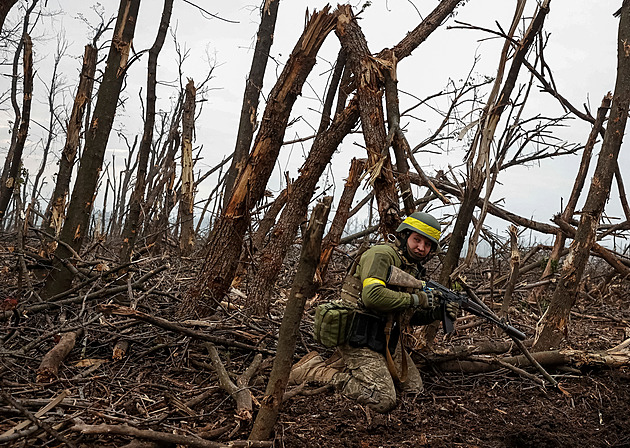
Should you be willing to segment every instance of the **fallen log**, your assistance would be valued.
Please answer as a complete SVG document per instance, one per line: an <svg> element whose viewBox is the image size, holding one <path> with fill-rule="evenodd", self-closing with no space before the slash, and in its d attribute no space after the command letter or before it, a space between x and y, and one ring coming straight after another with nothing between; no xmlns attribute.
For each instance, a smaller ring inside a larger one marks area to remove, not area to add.
<svg viewBox="0 0 630 448"><path fill-rule="evenodd" d="M274 442L264 441L244 441L240 440L223 443L210 441L194 436L189 436L149 430L143 430L135 428L126 424L122 425L111 425L105 424L93 425L89 425L82 423L76 423L71 429L74 431L90 435L109 435L126 436L158 442L173 443L179 445L202 448L255 447L272 447Z"/></svg>
<svg viewBox="0 0 630 448"><path fill-rule="evenodd" d="M58 342L43 358L37 371L36 382L39 383L49 383L57 379L57 375L61 364L75 346L76 340L82 333L81 329L75 332L68 332L63 334Z"/></svg>

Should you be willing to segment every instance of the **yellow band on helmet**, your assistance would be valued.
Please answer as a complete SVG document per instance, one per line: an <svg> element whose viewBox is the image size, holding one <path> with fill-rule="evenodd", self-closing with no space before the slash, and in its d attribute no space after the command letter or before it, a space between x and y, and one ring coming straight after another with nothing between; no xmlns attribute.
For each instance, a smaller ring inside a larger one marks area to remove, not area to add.
<svg viewBox="0 0 630 448"><path fill-rule="evenodd" d="M428 225L421 221L409 216L403 222L415 228L438 241L440 240L441 234L440 230L434 228Z"/></svg>
<svg viewBox="0 0 630 448"><path fill-rule="evenodd" d="M363 282L363 288L373 284L380 284L384 286L386 286L386 285L385 281L375 278L366 278Z"/></svg>

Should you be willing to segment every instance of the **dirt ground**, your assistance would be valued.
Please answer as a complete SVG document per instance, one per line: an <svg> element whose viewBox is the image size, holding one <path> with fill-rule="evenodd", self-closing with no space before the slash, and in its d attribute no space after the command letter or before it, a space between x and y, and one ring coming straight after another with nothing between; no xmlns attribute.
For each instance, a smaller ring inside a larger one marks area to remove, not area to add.
<svg viewBox="0 0 630 448"><path fill-rule="evenodd" d="M0 375L4 391L34 412L63 390L68 390L71 397L48 413L48 422L79 447L117 447L126 445L131 438L80 434L71 429L79 420L88 424L127 424L144 429L185 434L215 431L209 438L218 442L247 438L252 423L235 419L235 402L219 386L203 344L180 334L121 317L96 317L94 303L80 303L49 312L50 323L41 312L26 316L17 324L0 320ZM422 373L426 391L419 396L401 396L397 408L387 415L376 414L330 390L311 396L298 395L283 406L274 430L274 447L516 447L520 448L589 447L630 447L630 367L618 368L586 368L577 364L549 370L562 387L544 389L531 380L504 369L483 373L444 372L423 352L412 353ZM606 273L592 272L574 310L565 347L594 351L609 349L627 339L630 316L628 282L616 283ZM215 316L209 333L260 346L274 347L286 285L279 281L276 307L268 318L249 320L241 313ZM190 278L190 266L174 266L151 283L153 293L136 292L140 310L174 320L178 301ZM85 332L60 369L59 378L50 384L35 384L35 373L44 354L56 344L55 326L61 326L62 315L67 325L80 323ZM436 349L439 353L453 347L506 339L485 325L461 331L446 338L439 331ZM512 323L532 337L540 306L526 302L527 291L516 292ZM227 370L237 374L243 372L254 358L251 351L219 348ZM0 300L5 300L15 293L17 287L9 255L1 259ZM16 447L64 445L42 431L7 444ZM25 418L21 412L0 401L0 435ZM251 385L254 398L262 399L271 363L269 355ZM307 315L298 343L296 358L314 348ZM120 361L111 360L113 344L123 337L132 342L130 352ZM205 397L187 413L175 404L174 398L185 402L206 393ZM334 294L338 285L330 284L321 289L320 301ZM19 349L35 341L25 352Z"/></svg>

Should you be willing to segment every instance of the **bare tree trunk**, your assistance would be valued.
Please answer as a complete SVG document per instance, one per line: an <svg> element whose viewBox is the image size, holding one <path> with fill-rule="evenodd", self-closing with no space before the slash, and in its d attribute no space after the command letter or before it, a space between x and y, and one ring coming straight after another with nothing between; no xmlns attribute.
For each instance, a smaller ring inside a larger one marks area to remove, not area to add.
<svg viewBox="0 0 630 448"><path fill-rule="evenodd" d="M263 118L261 127L256 137L253 150L235 185L228 205L216 222L211 236L207 244L207 253L203 268L196 283L188 292L182 312L201 307L197 300L202 292L214 298L221 298L227 291L236 271L245 232L247 228L252 207L261 199L278 155L293 105L316 61L316 56L325 39L334 26L336 17L329 12L330 8L326 6L322 11L313 13L304 31L271 93Z"/></svg>
<svg viewBox="0 0 630 448"><path fill-rule="evenodd" d="M601 130L612 99L612 95L606 95L603 99L600 108L598 109L597 116L590 133L582 155L581 161L573 188L564 210L562 212L561 219L567 222L571 221L586 179L594 146L596 142L597 136ZM564 248L566 237L565 233L561 231L556 234L553 247L546 265L540 280L544 280L548 278L557 271L560 258L560 254ZM529 296L528 300L538 302L540 297L547 288L547 284L533 289Z"/></svg>
<svg viewBox="0 0 630 448"><path fill-rule="evenodd" d="M334 250L339 244L340 239L346 224L351 206L356 192L360 184L361 176L364 170L366 163L366 159L356 159L352 158L348 176L333 219L328 233L322 243L322 249L316 276L320 284L324 282L326 275L328 266Z"/></svg>
<svg viewBox="0 0 630 448"><path fill-rule="evenodd" d="M252 243L255 249L259 251L263 248L266 237L276 221L276 218L284 206L286 205L288 197L288 189L292 187L288 187L283 190L280 193L272 203L261 220L256 231L252 237Z"/></svg>
<svg viewBox="0 0 630 448"><path fill-rule="evenodd" d="M380 217L381 233L386 235L394 232L400 222L399 209L399 201L395 186L384 123L384 114L382 101L384 72L390 67L383 67L383 61L377 61L372 57L361 29L349 5L341 5L338 9L340 13L338 19L336 32L347 57L349 67L355 75L361 122L368 156L368 163L367 170L370 174L370 180L374 187Z"/></svg>
<svg viewBox="0 0 630 448"><path fill-rule="evenodd" d="M251 272L253 289L249 292L249 298L257 315L264 315L269 309L271 293L289 246L294 242L300 224L306 220L308 205L322 174L342 140L352 130L353 124L358 120L358 107L356 101L351 101L352 106L345 109L341 115L337 115L328 129L317 136L306 160L300 169L300 175L293 184L286 204L271 234L269 244L260 252L258 269ZM355 118L348 119L349 114Z"/></svg>
<svg viewBox="0 0 630 448"><path fill-rule="evenodd" d="M250 440L267 440L270 436L276 421L288 381L301 321L306 301L314 294L313 279L320 255L322 237L333 197L326 197L313 210L305 235L297 270L289 296L280 328L276 355L266 388L265 395L261 401L261 406L249 437Z"/></svg>
<svg viewBox="0 0 630 448"><path fill-rule="evenodd" d="M253 137L257 124L257 112L259 100L263 85L264 76L272 44L280 0L268 0L263 3L261 10L261 21L259 27L251 66L244 93L240 116L236 145L232 161L226 175L225 184L224 209L228 205L235 182L246 163Z"/></svg>
<svg viewBox="0 0 630 448"><path fill-rule="evenodd" d="M542 28L546 16L549 10L549 0L545 0L517 48L515 53L503 87L495 103L489 102L480 121L480 125L468 159L469 175L465 188L464 194L453 230L447 253L443 261L443 265L440 275L440 282L447 285L450 281L450 276L457 266L464 243L477 201L480 196L486 176L486 171L489 166L490 148L495 132L503 111L509 103L511 94L515 86L518 75L529 49ZM523 2L519 3L510 34L514 32L520 21L520 16L522 12ZM503 66L507 57L507 48L512 44L506 43L500 63L499 74L503 73ZM479 150L476 161L473 166L474 149L478 144ZM500 82L496 82L495 87L497 93ZM496 79L500 81L500 76Z"/></svg>
<svg viewBox="0 0 630 448"><path fill-rule="evenodd" d="M563 267L561 277L549 306L539 323L537 335L533 347L534 351L541 351L557 345L566 336L569 313L577 298L577 290L591 250L595 242L597 228L609 194L626 125L630 99L630 30L630 8L622 8L618 34L618 60L616 84L608 124L587 198L583 208L579 225L567 259Z"/></svg>
<svg viewBox="0 0 630 448"><path fill-rule="evenodd" d="M179 244L180 251L182 255L187 256L192 252L195 243L194 226L194 191L193 164L192 143L194 136L195 100L196 90L193 80L190 78L185 88L185 94L184 109L182 121L182 156L181 191L179 209L179 217L181 229Z"/></svg>
<svg viewBox="0 0 630 448"><path fill-rule="evenodd" d="M84 151L80 163L66 219L60 234L60 239L78 252L86 235L95 196L98 179L98 174L101 170L109 136L113 123L119 96L126 71L132 39L134 35L140 0L121 0L111 46L90 127L87 132ZM56 258L53 269L46 282L44 296L50 297L69 288L73 279L73 275L60 260L72 258L72 253L63 245L59 245L55 253Z"/></svg>
<svg viewBox="0 0 630 448"><path fill-rule="evenodd" d="M24 75L23 86L23 99L21 119L16 138L14 141L7 157L11 156L10 165L6 177L3 177L0 187L0 221L1 223L16 185L22 162L22 155L28 133L32 100L33 82L33 73L32 42L30 36L25 32L23 36L23 71Z"/></svg>
<svg viewBox="0 0 630 448"><path fill-rule="evenodd" d="M512 295L519 276L520 262L520 254L518 246L518 230L516 226L511 225L508 230L509 231L511 252L510 265L511 269L509 279L506 288L500 313L500 317L504 317L507 316L512 299Z"/></svg>
<svg viewBox="0 0 630 448"><path fill-rule="evenodd" d="M138 152L138 164L135 185L130 199L129 210L122 235L122 244L120 254L121 263L128 263L131 259L134 246L138 236L139 228L142 224L141 213L145 192L148 162L153 141L153 135L155 123L155 114L157 74L157 62L159 54L163 46L170 21L173 4L173 0L165 0L157 35L155 40L149 52L147 74L147 84L146 107L143 134Z"/></svg>

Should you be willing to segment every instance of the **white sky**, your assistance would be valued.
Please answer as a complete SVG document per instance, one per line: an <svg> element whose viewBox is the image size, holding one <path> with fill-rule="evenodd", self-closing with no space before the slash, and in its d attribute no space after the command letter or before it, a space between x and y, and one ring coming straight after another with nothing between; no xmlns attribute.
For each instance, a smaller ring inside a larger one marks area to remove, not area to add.
<svg viewBox="0 0 630 448"><path fill-rule="evenodd" d="M249 70L259 18L257 1L206 2L197 0L212 12L237 23L205 18L193 7L181 1L176 1L171 26L180 44L191 51L183 67L184 75L198 82L204 78L210 65L215 66L202 114L196 125L196 145L203 145L202 160L196 167L203 172L233 151L246 74ZM616 62L616 39L618 20L612 17L621 1L553 0L544 30L551 35L545 56L560 92L578 107L587 102L594 112L605 93L614 89ZM422 99L443 89L450 79L457 81L465 77L477 56L476 74L494 76L502 42L479 31L445 29L444 25L399 65L399 89ZM84 45L91 39L91 33L77 15L81 14L94 23L98 19L90 7L96 3L74 0L49 0L47 10L60 12L55 17L42 20L33 34L36 71L33 118L43 124L48 123L44 82L49 83L56 36L65 34L69 46L62 67L67 87L65 98L70 108L77 81ZM505 198L504 206L515 213L546 222L559 210L561 197L568 198L580 159L578 155L543 161L541 166L513 168L499 175L501 184L492 195L493 200ZM372 52L394 45L439 3L435 0L375 0L362 16L360 23ZM301 120L286 131L285 140L312 135L311 127L317 127L325 85L339 48L338 38L332 32L321 51L319 60L296 104L294 116L303 116ZM264 92L268 93L303 28L306 7L320 9L327 1L286 0L281 2L272 53L274 60L269 62ZM128 98L124 110L119 110L115 127L123 130L130 140L143 132L138 92L145 89L147 60L146 55L131 68L124 97ZM497 30L495 22L508 29L516 0L471 0L458 9L454 19ZM365 157L360 134L345 139L322 183L334 184L334 192L340 193L351 157ZM143 0L140 10L134 43L136 52L149 48L155 39L163 2ZM284 146L270 188L277 193L282 187L282 172L289 171L293 179L310 147L310 141L299 145ZM448 154L422 152L416 159L428 173L461 163L463 141L450 140ZM425 106L412 112L417 119L403 118L412 147L431 134L439 117ZM159 59L158 80L172 82L178 80L173 40L170 34ZM41 161L43 130L32 124L25 162L33 177ZM561 112L557 102L534 88L528 115L558 116ZM584 143L590 127L575 118L561 135L573 143ZM0 159L4 159L8 145L8 122L12 116L10 105L5 103L0 112ZM158 108L169 110L174 88L160 84ZM118 160L125 156L126 148L113 131L106 160L116 151ZM620 166L626 182L630 182L630 157L626 148L621 149ZM60 136L46 172L51 186L59 149L64 143ZM611 216L622 217L617 192L614 186L608 211ZM107 17L117 13L118 0L99 1ZM8 91L10 66L1 66L0 91ZM216 180L214 176L203 183L197 197L202 197L214 188ZM503 233L508 223L492 219L487 222L498 232ZM401 111L417 101L401 93ZM529 0L526 16L531 18L536 2ZM434 101L431 106L446 109L446 101ZM450 208L436 213L452 213L456 209ZM15 7L8 21L16 20ZM364 2L354 1L352 6L359 6ZM359 190L357 200L366 192ZM451 17L446 25L455 25ZM111 30L103 38L111 38Z"/></svg>

